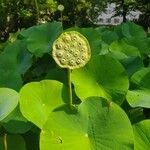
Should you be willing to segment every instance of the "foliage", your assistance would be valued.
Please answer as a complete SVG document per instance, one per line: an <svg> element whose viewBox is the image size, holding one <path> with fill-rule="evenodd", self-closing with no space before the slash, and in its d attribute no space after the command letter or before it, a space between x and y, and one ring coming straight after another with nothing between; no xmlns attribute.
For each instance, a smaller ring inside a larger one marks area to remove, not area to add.
<svg viewBox="0 0 150 150"><path fill-rule="evenodd" d="M150 1L148 0L136 0L137 2L135 8L141 11L142 13L140 16L138 21L136 21L146 29L150 26L150 14L149 16L150 8Z"/></svg>
<svg viewBox="0 0 150 150"><path fill-rule="evenodd" d="M79 149L91 150L95 149L132 150L148 149L150 141L149 134L149 128L150 92L150 36L144 31L142 27L130 22L111 28L98 27L96 28L79 28L75 27L64 30L61 23L57 22L53 22L34 26L19 32L10 40L1 47L0 58L0 149L17 150L46 150L50 149L73 150ZM67 31L77 31L87 39L91 48L91 58L87 64L83 67L69 71L67 69L58 67L52 57L52 49L54 41L58 39L59 35Z"/></svg>
<svg viewBox="0 0 150 150"><path fill-rule="evenodd" d="M38 23L39 22L48 21L52 20L50 14L52 15L53 12L57 10L57 3L51 0L10 0L4 0L6 1L0 0L0 33L1 41L5 41L9 36L9 33L15 32L21 29L22 28L26 28L34 25Z"/></svg>
<svg viewBox="0 0 150 150"><path fill-rule="evenodd" d="M123 22L126 22L127 20L126 16L127 16L128 13L132 10L133 10L133 6L135 5L136 1L134 0L110 0L110 3L115 3L116 5L116 14L114 15L119 16L120 14L123 18Z"/></svg>
<svg viewBox="0 0 150 150"><path fill-rule="evenodd" d="M19 29L23 27L27 27L31 26L36 23L36 18L33 0L27 3L26 1L19 0L4 0L6 1L0 0L0 34L1 39L0 40L4 41L9 37L9 33L14 32L15 32Z"/></svg>
<svg viewBox="0 0 150 150"><path fill-rule="evenodd" d="M27 28L31 26L35 25L39 23L44 23L52 21L63 21L64 28L72 27L73 26L92 26L100 12L105 8L107 0L100 1L94 0L96 1L90 0L39 0L0 0L0 41L6 41L8 38L10 33L15 32L21 29L22 28ZM63 6L65 10L61 11L59 10L59 6Z"/></svg>
<svg viewBox="0 0 150 150"><path fill-rule="evenodd" d="M57 2L65 6L63 7L65 8L63 13L64 19L64 26L68 27L72 26L76 26L83 27L92 26L96 21L98 16L106 6L108 1L106 0L98 1L100 0L72 0L57 0Z"/></svg>
<svg viewBox="0 0 150 150"><path fill-rule="evenodd" d="M35 25L39 23L43 23L55 21L61 21L63 24L63 28L67 29L66 28L74 26L83 27L91 27L96 26L95 22L98 22L98 16L104 11L107 6L107 4L112 2L117 4L116 5L116 15L122 15L123 17L124 22L126 22L126 15L132 10L138 10L142 12L138 21L135 22L137 22L145 28L146 31L149 26L150 26L150 19L149 17L150 5L149 1L145 0L119 0L121 1L115 0L101 0L103 1L95 0L0 0L0 41L6 41L9 37L11 33L14 33L23 28L27 28L31 26ZM62 12L59 8L63 7Z"/></svg>

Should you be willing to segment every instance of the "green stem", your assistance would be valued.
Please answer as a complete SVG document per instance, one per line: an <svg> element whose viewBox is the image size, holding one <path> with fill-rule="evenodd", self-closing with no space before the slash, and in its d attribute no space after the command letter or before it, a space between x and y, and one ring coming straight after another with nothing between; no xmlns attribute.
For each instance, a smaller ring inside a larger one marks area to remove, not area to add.
<svg viewBox="0 0 150 150"><path fill-rule="evenodd" d="M7 134L5 132L4 137L4 150L8 150L7 143Z"/></svg>
<svg viewBox="0 0 150 150"><path fill-rule="evenodd" d="M61 10L60 15L61 13L61 18L62 28L63 26L63 14Z"/></svg>
<svg viewBox="0 0 150 150"><path fill-rule="evenodd" d="M39 20L39 9L37 0L35 0L35 3L36 13L37 23Z"/></svg>
<svg viewBox="0 0 150 150"><path fill-rule="evenodd" d="M69 93L69 103L71 108L72 108L73 100L72 96L72 92L71 79L71 69L68 69L68 79Z"/></svg>

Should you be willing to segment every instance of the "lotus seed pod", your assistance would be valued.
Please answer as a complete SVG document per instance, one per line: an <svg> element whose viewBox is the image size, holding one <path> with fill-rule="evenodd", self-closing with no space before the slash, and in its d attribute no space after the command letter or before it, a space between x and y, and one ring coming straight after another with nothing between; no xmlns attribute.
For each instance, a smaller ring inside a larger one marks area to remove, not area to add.
<svg viewBox="0 0 150 150"><path fill-rule="evenodd" d="M91 52L89 44L87 40L83 35L78 32L74 31L69 31L61 34L58 38L53 44L53 48L52 55L55 61L60 67L65 68L74 69L82 67L88 62L91 56Z"/></svg>
<svg viewBox="0 0 150 150"><path fill-rule="evenodd" d="M64 6L60 4L60 6L59 4L57 9L62 12L63 10L64 12Z"/></svg>

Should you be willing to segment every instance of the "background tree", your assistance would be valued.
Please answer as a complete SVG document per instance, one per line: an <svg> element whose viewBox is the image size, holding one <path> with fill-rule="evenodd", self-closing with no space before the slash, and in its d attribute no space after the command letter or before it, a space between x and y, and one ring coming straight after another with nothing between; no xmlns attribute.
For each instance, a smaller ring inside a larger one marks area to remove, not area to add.
<svg viewBox="0 0 150 150"><path fill-rule="evenodd" d="M123 22L126 22L127 20L126 16L127 16L130 11L135 9L134 6L136 2L135 0L111 0L108 2L113 3L117 4L116 5L116 10L114 11L116 11L115 15L118 16L122 16L123 18Z"/></svg>
<svg viewBox="0 0 150 150"><path fill-rule="evenodd" d="M112 0L108 1L111 3L115 3L116 5L116 14L115 14L116 16L121 15L123 18L123 22L126 22L127 20L126 16L127 16L129 12L133 10L133 11L137 11L137 10L141 12L140 17L139 15L139 19L137 22L135 19L135 22L139 24L145 28L147 31L147 29L150 25L150 0Z"/></svg>
<svg viewBox="0 0 150 150"><path fill-rule="evenodd" d="M50 2L49 0L41 1L43 0L36 1L38 0L0 0L0 37L0 41L4 41L9 37L9 33L14 32L22 28L26 28L32 26L36 24L40 21L42 22L44 18L44 20L50 20L51 15L49 14L53 14L54 8L55 3L52 1ZM45 17L46 16L48 17Z"/></svg>
<svg viewBox="0 0 150 150"><path fill-rule="evenodd" d="M150 27L150 0L136 0L136 2L135 9L139 10L142 14L139 16L139 20L136 22L145 28L145 30L149 29L147 28Z"/></svg>
<svg viewBox="0 0 150 150"><path fill-rule="evenodd" d="M65 28L75 26L85 27L89 26L93 26L95 21L96 21L97 17L107 4L107 0L100 1L98 0L0 0L0 14L1 12L0 21L0 41L4 41L9 37L9 33L14 32L16 32L18 29L25 28L35 25L35 24L50 21L55 21L53 20L59 21L63 19L64 27ZM60 4L64 6L64 10L62 16L61 15L60 11L57 9Z"/></svg>

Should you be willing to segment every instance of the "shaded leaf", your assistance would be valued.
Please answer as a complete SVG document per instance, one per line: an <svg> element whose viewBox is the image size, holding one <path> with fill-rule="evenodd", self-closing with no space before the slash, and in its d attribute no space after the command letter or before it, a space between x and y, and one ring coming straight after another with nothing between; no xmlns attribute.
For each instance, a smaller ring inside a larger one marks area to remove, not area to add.
<svg viewBox="0 0 150 150"><path fill-rule="evenodd" d="M34 26L28 29L21 32L20 35L27 39L27 46L29 51L33 54L39 57L40 57L45 53L50 53L51 49L52 49L52 45L54 41L62 31L62 24L58 22L54 22L52 23L48 23L36 26Z"/></svg>
<svg viewBox="0 0 150 150"><path fill-rule="evenodd" d="M125 39L125 42L128 44L138 48L140 52L142 55L146 55L150 54L150 50L149 46L150 48L150 43L148 39L148 38L133 37L129 39Z"/></svg>
<svg viewBox="0 0 150 150"><path fill-rule="evenodd" d="M12 88L16 90L19 90L22 85L23 82L22 81L21 74L22 76L31 65L32 64L32 60L31 53L30 55L26 48L26 44L25 41L21 40L20 42L19 40L14 43L9 44L0 55L0 76L1 74L0 81L0 85L1 87L5 87Z"/></svg>
<svg viewBox="0 0 150 150"><path fill-rule="evenodd" d="M142 68L142 69L138 71L134 74L133 75L131 78L131 82L135 84L137 87L141 87L150 89L150 68Z"/></svg>
<svg viewBox="0 0 150 150"><path fill-rule="evenodd" d="M129 57L136 57L140 56L139 57L141 56L139 50L135 47L127 44L122 40L120 41L115 41L110 45L109 49L110 51L113 55L114 56L119 60L126 59Z"/></svg>
<svg viewBox="0 0 150 150"><path fill-rule="evenodd" d="M22 137L18 135L7 135L7 139L6 137L7 142L8 150L26 150L26 147L25 142L23 138L24 137ZM4 150L4 137L0 136L0 150Z"/></svg>
<svg viewBox="0 0 150 150"><path fill-rule="evenodd" d="M133 89L129 90L126 97L128 102L132 107L136 107L140 106L141 107L150 108L150 68L144 68L138 71L131 77L131 81L134 86L133 85Z"/></svg>
<svg viewBox="0 0 150 150"><path fill-rule="evenodd" d="M141 58L142 57L128 57L128 58L121 61L121 62L125 68L130 78L136 71L137 71L143 68L144 66L143 62Z"/></svg>
<svg viewBox="0 0 150 150"><path fill-rule="evenodd" d="M2 120L2 124L6 131L10 133L17 134L21 134L26 132L30 130L32 126L31 127L31 123L28 122L27 119L25 119L22 115L20 111L19 106L15 108L6 118Z"/></svg>
<svg viewBox="0 0 150 150"><path fill-rule="evenodd" d="M132 22L126 22L128 23L124 23L115 27L115 31L118 35L120 38L127 37L125 38L130 38L134 37L138 38L137 37L141 38L145 38L147 35L143 28L140 26Z"/></svg>
<svg viewBox="0 0 150 150"><path fill-rule="evenodd" d="M122 32L124 36L128 38L135 37L139 37L143 38L147 36L147 35L143 28L140 26L132 22L127 22L129 23L122 24Z"/></svg>
<svg viewBox="0 0 150 150"><path fill-rule="evenodd" d="M59 66L57 66L53 68L49 70L49 71L45 78L47 79L56 80L61 82L67 85L68 84L67 81L67 69L63 69L58 67Z"/></svg>
<svg viewBox="0 0 150 150"><path fill-rule="evenodd" d="M119 39L118 36L115 32L111 31L109 31L108 29L102 33L102 39L105 43L110 44L114 41L118 40Z"/></svg>

